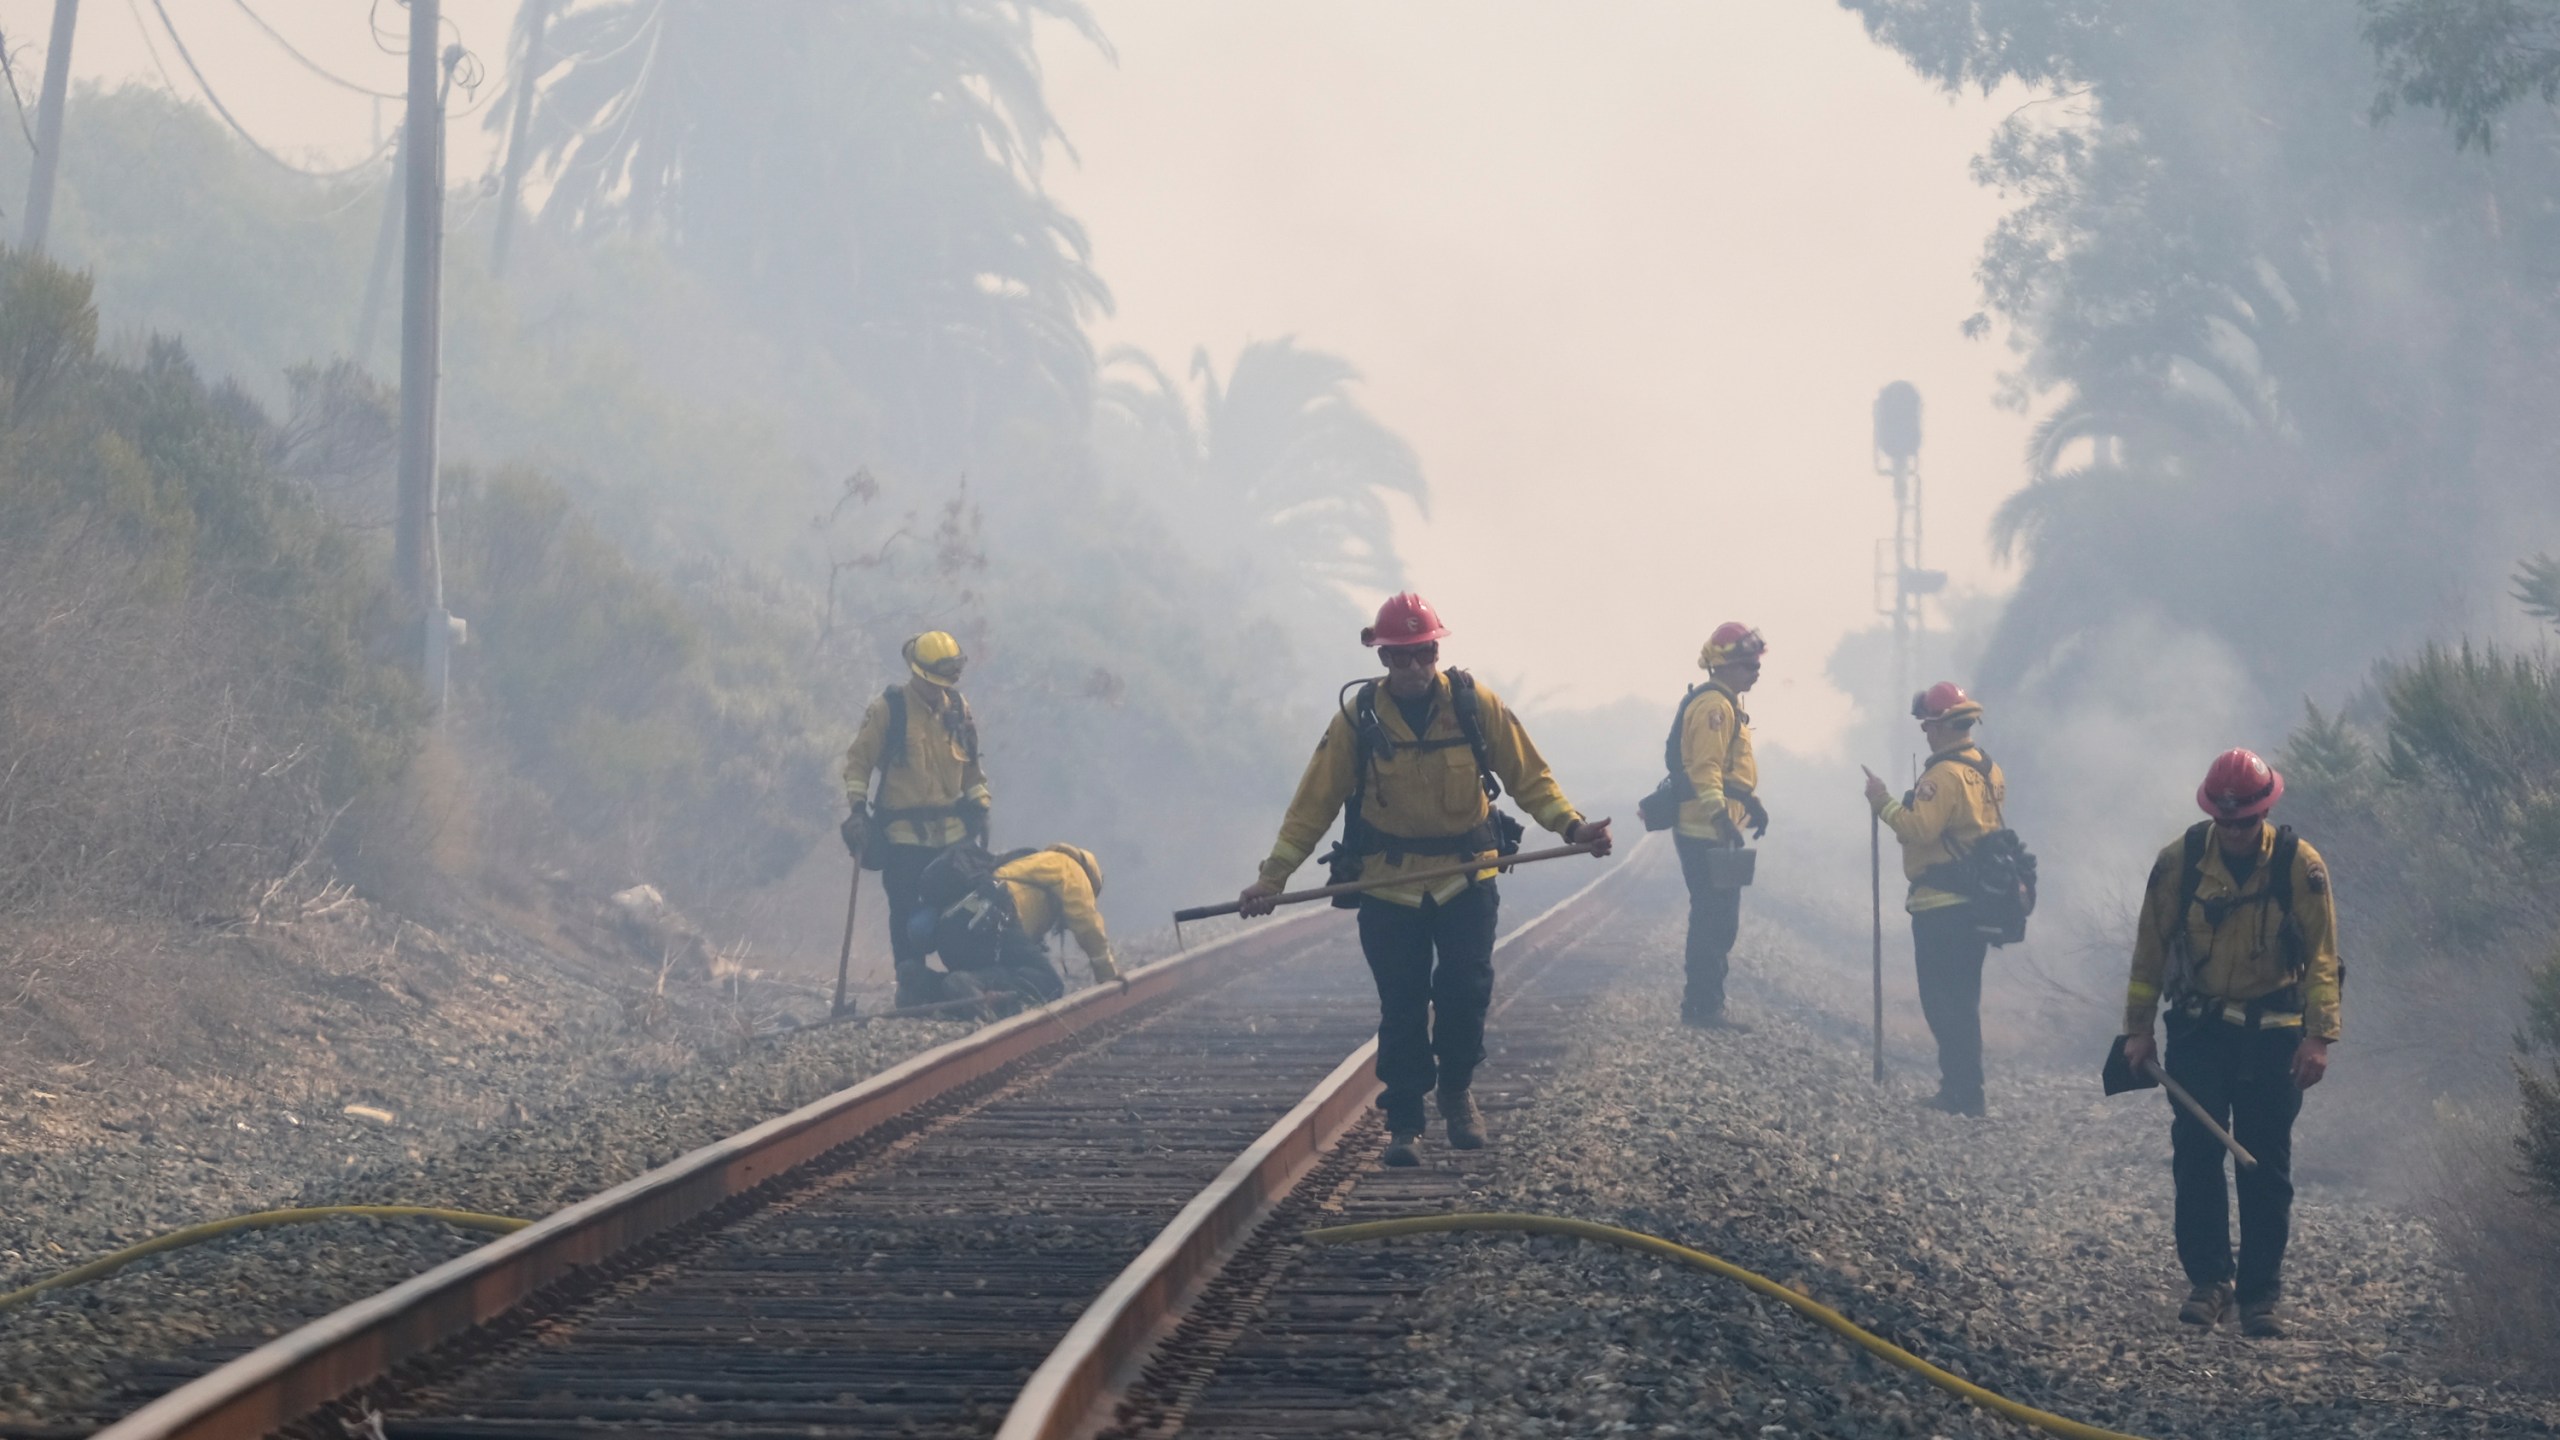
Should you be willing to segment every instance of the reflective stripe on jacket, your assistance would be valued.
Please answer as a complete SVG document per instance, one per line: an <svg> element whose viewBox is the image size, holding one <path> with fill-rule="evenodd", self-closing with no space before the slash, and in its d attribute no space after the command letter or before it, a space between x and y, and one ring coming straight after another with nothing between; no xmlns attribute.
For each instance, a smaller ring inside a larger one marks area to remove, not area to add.
<svg viewBox="0 0 2560 1440"><path fill-rule="evenodd" d="M1473 756L1455 717L1447 676L1440 675L1423 735L1416 736L1381 680L1377 715L1390 745L1374 757L1362 809L1367 823L1387 837L1429 839L1463 835L1487 820L1488 808ZM1359 744L1350 718L1338 708L1300 781L1259 877L1281 886L1314 851L1353 792ZM1479 716L1491 766L1511 800L1542 827L1560 835L1579 819L1524 729L1491 688L1477 684ZM1363 858L1361 879L1381 879L1461 863L1459 856L1371 854ZM1471 878L1462 874L1429 884L1393 885L1373 893L1393 903L1419 906L1426 897L1444 901L1464 890ZM1415 740L1450 742L1431 748L1412 748ZM1490 879L1496 872L1488 867L1473 878Z"/></svg>

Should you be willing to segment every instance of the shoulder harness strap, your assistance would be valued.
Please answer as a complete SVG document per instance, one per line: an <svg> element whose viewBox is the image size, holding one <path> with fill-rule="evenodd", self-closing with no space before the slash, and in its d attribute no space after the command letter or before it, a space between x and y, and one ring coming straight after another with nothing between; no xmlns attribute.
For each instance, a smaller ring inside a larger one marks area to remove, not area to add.
<svg viewBox="0 0 2560 1440"><path fill-rule="evenodd" d="M1481 717L1481 703L1476 684L1470 673L1462 669L1452 669L1448 675L1455 719L1472 753L1489 804L1502 796L1503 790L1493 768Z"/></svg>

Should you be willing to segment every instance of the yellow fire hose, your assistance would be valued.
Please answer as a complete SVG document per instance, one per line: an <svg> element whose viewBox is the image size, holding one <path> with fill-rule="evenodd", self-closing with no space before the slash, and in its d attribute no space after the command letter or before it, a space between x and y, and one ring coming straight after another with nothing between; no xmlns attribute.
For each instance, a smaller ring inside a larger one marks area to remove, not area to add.
<svg viewBox="0 0 2560 1440"><path fill-rule="evenodd" d="M1507 1231L1566 1236L1651 1253L1718 1274L1786 1304L1893 1365L1918 1374L1940 1388L2007 1417L2068 1440L2142 1440L2137 1437L2080 1422L2016 1402L1951 1373L1867 1331L1835 1311L1779 1283L1714 1256L1648 1234L1590 1222L1559 1217L1510 1213L1461 1213L1386 1220L1311 1230L1305 1238L1318 1243L1340 1244L1412 1234L1457 1231Z"/></svg>
<svg viewBox="0 0 2560 1440"><path fill-rule="evenodd" d="M429 1207L393 1205L348 1205L283 1209L247 1214L184 1227L55 1275L24 1288L0 1294L0 1312L19 1306L46 1292L83 1283L109 1275L144 1257L211 1241L233 1233L293 1225L341 1217L432 1219L461 1228L508 1234L532 1222L516 1218Z"/></svg>

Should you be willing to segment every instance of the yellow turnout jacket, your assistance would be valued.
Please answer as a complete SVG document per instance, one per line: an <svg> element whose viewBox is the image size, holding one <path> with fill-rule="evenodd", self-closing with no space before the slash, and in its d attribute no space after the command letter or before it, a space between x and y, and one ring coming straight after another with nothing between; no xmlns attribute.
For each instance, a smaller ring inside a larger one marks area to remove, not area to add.
<svg viewBox="0 0 2560 1440"><path fill-rule="evenodd" d="M1933 755L1906 801L1888 797L1873 807L1900 844L1906 880L1911 882L1905 910L1916 913L1965 903L1959 896L1919 883L1920 877L1933 866L1951 862L1983 836L2001 827L2001 812L2005 799L2005 776L1995 762L1989 762L1975 743L1971 741Z"/></svg>
<svg viewBox="0 0 2560 1440"><path fill-rule="evenodd" d="M1119 972L1088 875L1078 861L1056 849L1039 851L998 867L994 877L1006 886L1025 934L1042 939L1062 929L1072 934L1098 980L1114 979Z"/></svg>
<svg viewBox="0 0 2560 1440"><path fill-rule="evenodd" d="M2328 872L2315 848L2297 838L2291 874L2291 914L2298 944L2288 956L2272 874L2275 827L2261 826L2258 863L2245 883L2235 884L2216 837L2206 833L2195 900L2181 924L2179 915L2186 842L2183 837L2163 848L2152 870L2140 913L2124 1017L2126 1034L2150 1034L2165 989L2173 1000L2189 995L2234 1006L2261 999L2299 981L2303 1006L2299 1016L2279 1012L2261 1018L2268 1029L2300 1023L2309 1035L2330 1040L2340 1038L2343 965L2338 951L2333 899ZM2302 967L2297 978L2291 967L2297 955Z"/></svg>
<svg viewBox="0 0 2560 1440"><path fill-rule="evenodd" d="M877 811L889 817L880 827L880 835L892 844L941 848L959 843L968 833L967 824L955 811L962 800L983 806L990 794L981 766L970 752L968 707L958 692L917 678L905 685L907 717L904 754L884 757L891 707L886 695L874 697L844 758L842 777L849 802L859 806L869 793L873 771L884 770ZM904 810L939 810L947 813L900 818L893 813Z"/></svg>
<svg viewBox="0 0 2560 1440"><path fill-rule="evenodd" d="M1757 773L1748 717L1738 706L1736 695L1712 682L1699 688L1685 706L1681 744L1683 769L1697 796L1680 806L1675 833L1696 838L1721 839L1730 833L1716 822L1720 812L1738 829L1746 822L1747 812L1739 797L1756 790Z"/></svg>
<svg viewBox="0 0 2560 1440"><path fill-rule="evenodd" d="M1455 715L1448 676L1439 675L1422 735L1416 735L1381 680L1376 709L1387 743L1373 756L1362 806L1366 822L1387 837L1427 839L1461 836L1486 821L1489 811L1474 759ZM1308 858L1354 791L1360 745L1347 706L1337 709L1296 790L1259 878L1278 887ZM1491 767L1512 800L1543 828L1561 835L1580 819L1524 729L1490 688L1477 684L1479 719ZM1491 879L1494 868L1433 882L1391 885L1371 893L1393 903L1419 907L1426 898L1446 902L1475 879ZM1363 858L1361 880L1385 879L1462 862L1460 856L1371 853ZM1496 852L1488 848L1478 858L1492 860Z"/></svg>

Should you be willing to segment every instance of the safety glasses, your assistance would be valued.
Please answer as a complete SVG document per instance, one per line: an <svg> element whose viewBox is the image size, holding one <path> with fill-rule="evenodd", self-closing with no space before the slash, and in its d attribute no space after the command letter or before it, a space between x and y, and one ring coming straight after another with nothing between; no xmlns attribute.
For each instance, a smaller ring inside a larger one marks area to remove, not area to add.
<svg viewBox="0 0 2560 1440"><path fill-rule="evenodd" d="M1434 642L1416 646L1388 646L1380 648L1381 660L1391 669L1399 668L1428 667L1436 664L1439 653L1438 643Z"/></svg>

